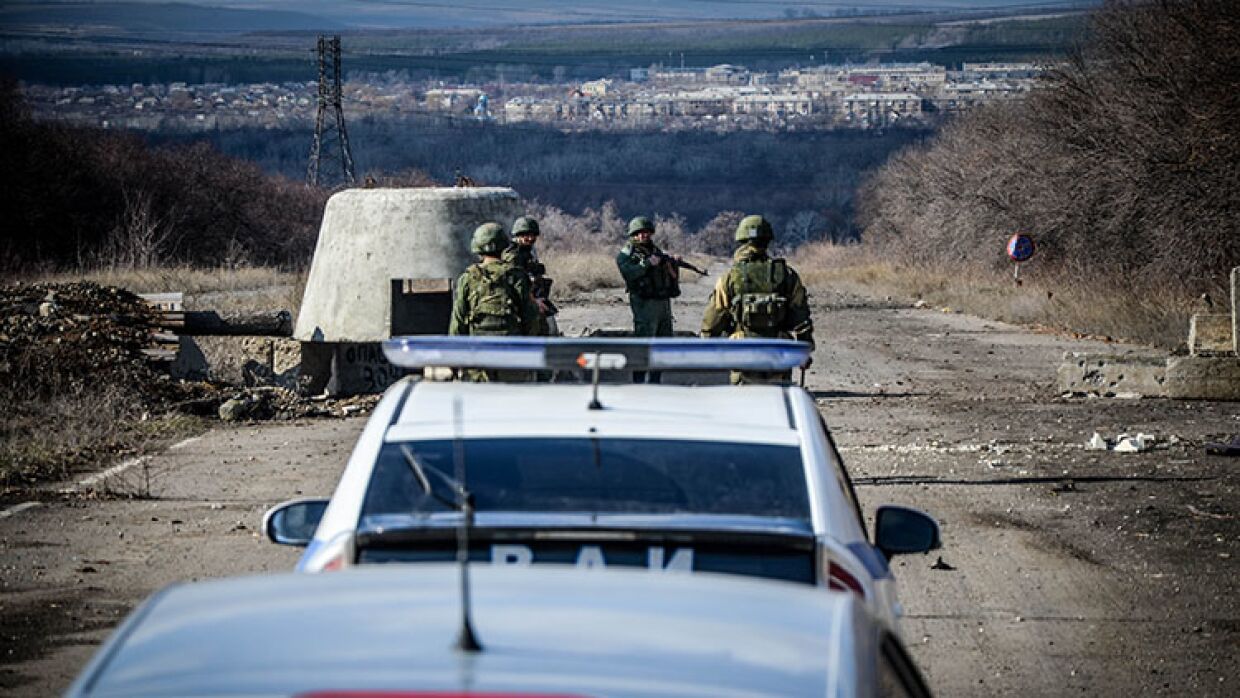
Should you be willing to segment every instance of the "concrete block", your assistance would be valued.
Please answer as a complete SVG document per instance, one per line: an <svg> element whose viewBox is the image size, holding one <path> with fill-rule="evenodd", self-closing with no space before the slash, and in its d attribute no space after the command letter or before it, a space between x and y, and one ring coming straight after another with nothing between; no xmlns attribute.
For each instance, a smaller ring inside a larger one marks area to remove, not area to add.
<svg viewBox="0 0 1240 698"><path fill-rule="evenodd" d="M1240 401L1240 357L1232 356L1206 357L1194 356L1172 357L1167 360L1166 373L1166 395L1171 398Z"/></svg>
<svg viewBox="0 0 1240 698"><path fill-rule="evenodd" d="M1149 397L1163 396L1167 370L1166 360L1163 356L1102 354L1067 352L1057 370L1059 390L1063 392L1082 393L1091 393L1108 396L1126 393L1133 393Z"/></svg>
<svg viewBox="0 0 1240 698"><path fill-rule="evenodd" d="M1188 343L1190 352L1192 356L1226 353L1234 353L1233 330L1233 317L1227 314L1195 314L1190 319L1190 326Z"/></svg>
<svg viewBox="0 0 1240 698"><path fill-rule="evenodd" d="M397 367L387 360L379 343L341 343L336 346L332 362L332 380L329 384L328 393L344 395L381 392L393 383L407 375L415 373L421 375L421 369L414 370Z"/></svg>
<svg viewBox="0 0 1240 698"><path fill-rule="evenodd" d="M1232 351L1240 356L1240 267L1232 268L1230 280L1231 313L1232 319Z"/></svg>
<svg viewBox="0 0 1240 698"><path fill-rule="evenodd" d="M297 340L336 343L378 342L389 337L392 320L392 280L454 280L475 258L469 250L473 230L484 221L497 221L507 228L521 212L519 196L510 188L347 189L331 196L326 207L294 334Z"/></svg>

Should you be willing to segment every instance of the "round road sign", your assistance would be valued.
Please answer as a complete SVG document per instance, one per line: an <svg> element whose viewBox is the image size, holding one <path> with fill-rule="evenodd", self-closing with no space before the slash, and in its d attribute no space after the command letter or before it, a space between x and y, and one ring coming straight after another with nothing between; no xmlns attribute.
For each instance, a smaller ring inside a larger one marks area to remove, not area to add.
<svg viewBox="0 0 1240 698"><path fill-rule="evenodd" d="M1007 254L1013 261L1022 262L1029 260L1034 254L1035 250L1035 246L1032 238L1024 234L1017 233L1010 238L1007 244Z"/></svg>

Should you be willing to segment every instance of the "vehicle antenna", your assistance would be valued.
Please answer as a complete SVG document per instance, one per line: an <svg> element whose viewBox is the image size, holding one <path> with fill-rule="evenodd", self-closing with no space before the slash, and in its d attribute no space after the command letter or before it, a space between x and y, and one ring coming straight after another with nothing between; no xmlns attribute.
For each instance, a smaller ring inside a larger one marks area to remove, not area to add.
<svg viewBox="0 0 1240 698"><path fill-rule="evenodd" d="M594 354L592 374L592 397L591 401L588 405L588 409L593 410L600 410L604 408L598 398L598 394L600 381L600 374L601 354Z"/></svg>
<svg viewBox="0 0 1240 698"><path fill-rule="evenodd" d="M457 641L457 648L463 652L472 653L482 652L482 648L473 629L471 619L471 598L469 580L469 536L474 514L474 497L465 487L466 479L464 449L462 434L462 406L460 396L456 396L453 403L453 413L454 435L453 452L457 499L462 516L457 531L457 539L458 545L457 556L460 572L462 618L460 631Z"/></svg>

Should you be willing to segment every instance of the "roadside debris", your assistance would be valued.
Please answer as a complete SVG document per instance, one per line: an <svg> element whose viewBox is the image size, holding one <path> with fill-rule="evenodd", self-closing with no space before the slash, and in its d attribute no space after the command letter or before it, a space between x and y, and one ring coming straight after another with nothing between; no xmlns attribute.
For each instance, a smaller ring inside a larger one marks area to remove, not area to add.
<svg viewBox="0 0 1240 698"><path fill-rule="evenodd" d="M1231 457L1240 456L1240 435L1233 437L1229 442L1207 442L1205 445L1205 450L1207 454L1212 455L1227 456Z"/></svg>
<svg viewBox="0 0 1240 698"><path fill-rule="evenodd" d="M941 556L938 556L936 562L932 565L931 565L930 569L944 571L953 571L957 568L943 561Z"/></svg>
<svg viewBox="0 0 1240 698"><path fill-rule="evenodd" d="M377 402L378 396L361 396L343 399L308 398L288 389L267 386L243 388L217 383L173 379L151 361L152 338L162 315L141 298L121 288L101 286L87 282L55 284L19 284L0 287L0 400L18 412L31 412L48 399L63 395L75 396L111 392L122 394L134 415L149 421L150 416L172 412L218 417L225 421L247 421L321 416L338 417L365 412Z"/></svg>
<svg viewBox="0 0 1240 698"><path fill-rule="evenodd" d="M1144 433L1139 433L1135 435L1126 434L1120 434L1113 440L1108 440L1096 431L1085 444L1085 450L1094 451L1111 451L1119 453L1139 453L1152 450L1157 441L1155 436Z"/></svg>

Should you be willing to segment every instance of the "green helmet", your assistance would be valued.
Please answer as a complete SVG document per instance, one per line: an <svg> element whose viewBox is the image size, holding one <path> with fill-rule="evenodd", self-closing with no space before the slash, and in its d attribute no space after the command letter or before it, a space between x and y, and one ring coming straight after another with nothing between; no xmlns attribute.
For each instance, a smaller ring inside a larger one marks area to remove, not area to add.
<svg viewBox="0 0 1240 698"><path fill-rule="evenodd" d="M631 237L637 233L644 230L654 233L656 227L650 218L643 216L632 218L628 225L628 235Z"/></svg>
<svg viewBox="0 0 1240 698"><path fill-rule="evenodd" d="M735 242L742 243L752 241L765 244L773 239L773 231L769 222L763 217L759 215L749 215L741 220L735 232Z"/></svg>
<svg viewBox="0 0 1240 698"><path fill-rule="evenodd" d="M519 235L525 234L537 236L541 233L537 220L529 216L522 216L515 220L512 227L511 234L514 238Z"/></svg>
<svg viewBox="0 0 1240 698"><path fill-rule="evenodd" d="M471 251L476 255L498 256L508 247L509 240L500 224L493 222L488 222L481 225L474 231L471 243Z"/></svg>

